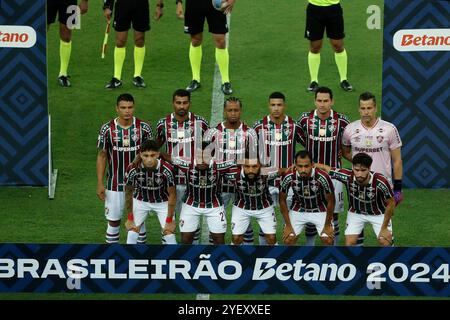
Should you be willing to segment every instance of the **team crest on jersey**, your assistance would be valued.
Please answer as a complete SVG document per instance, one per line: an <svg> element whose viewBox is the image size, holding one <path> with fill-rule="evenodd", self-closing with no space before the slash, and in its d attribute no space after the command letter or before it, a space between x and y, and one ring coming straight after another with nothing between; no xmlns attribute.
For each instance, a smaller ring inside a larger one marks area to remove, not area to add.
<svg viewBox="0 0 450 320"><path fill-rule="evenodd" d="M216 180L216 176L215 175L211 173L211 174L208 178L210 182L210 183L214 183Z"/></svg>
<svg viewBox="0 0 450 320"><path fill-rule="evenodd" d="M375 195L376 194L372 192L368 192L367 195L369 199L373 199Z"/></svg>
<svg viewBox="0 0 450 320"><path fill-rule="evenodd" d="M135 142L137 142L139 139L139 135L137 134L133 134L131 137L131 139Z"/></svg>
<svg viewBox="0 0 450 320"><path fill-rule="evenodd" d="M328 130L332 133L335 131L336 127L332 124L328 126Z"/></svg>
<svg viewBox="0 0 450 320"><path fill-rule="evenodd" d="M336 124L336 120L334 119L330 119L329 122L334 125L335 122Z"/></svg>
<svg viewBox="0 0 450 320"><path fill-rule="evenodd" d="M248 190L249 194L253 194L253 195L257 194L257 190L256 186L249 186Z"/></svg>
<svg viewBox="0 0 450 320"><path fill-rule="evenodd" d="M384 137L380 135L381 136L377 136L376 138L378 142L378 143L382 143L382 142L384 139Z"/></svg>
<svg viewBox="0 0 450 320"><path fill-rule="evenodd" d="M301 187L300 187L298 182L295 182L295 185L293 187L294 191L295 191L299 192L301 189Z"/></svg>
<svg viewBox="0 0 450 320"><path fill-rule="evenodd" d="M318 188L317 182L316 180L312 180L311 183L311 187L310 187L312 192L315 192L313 193L317 192Z"/></svg>
<svg viewBox="0 0 450 320"><path fill-rule="evenodd" d="M151 177L147 178L147 186L149 187L153 187L155 182L157 185L158 184L155 179L155 181L152 179L152 178L149 178Z"/></svg>
<svg viewBox="0 0 450 320"><path fill-rule="evenodd" d="M259 191L263 191L265 187L264 183L261 181L258 185L258 189Z"/></svg>

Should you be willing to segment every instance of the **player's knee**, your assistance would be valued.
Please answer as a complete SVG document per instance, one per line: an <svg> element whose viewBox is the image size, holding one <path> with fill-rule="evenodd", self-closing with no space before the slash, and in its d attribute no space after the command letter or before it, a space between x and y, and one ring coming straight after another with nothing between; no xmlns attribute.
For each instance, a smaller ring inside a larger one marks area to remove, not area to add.
<svg viewBox="0 0 450 320"><path fill-rule="evenodd" d="M243 235L232 235L232 241L234 245L241 245L243 241Z"/></svg>
<svg viewBox="0 0 450 320"><path fill-rule="evenodd" d="M322 41L314 41L310 43L310 52L314 54L320 53L322 46Z"/></svg>
<svg viewBox="0 0 450 320"><path fill-rule="evenodd" d="M191 35L191 42L192 46L196 47L201 45L202 43L202 34L198 34L194 35Z"/></svg>
<svg viewBox="0 0 450 320"><path fill-rule="evenodd" d="M120 222L120 220L114 221L108 220L108 224L112 227L119 227L120 225L121 220Z"/></svg>
<svg viewBox="0 0 450 320"><path fill-rule="evenodd" d="M60 39L65 42L70 42L71 40L72 35L72 31L65 25L64 24L60 24Z"/></svg>
<svg viewBox="0 0 450 320"><path fill-rule="evenodd" d="M213 241L214 245L217 245L224 244L224 233L219 233L221 234L215 233L211 233L211 234Z"/></svg>
<svg viewBox="0 0 450 320"><path fill-rule="evenodd" d="M140 33L135 35L135 41L134 39L135 45L135 46L139 47L143 47L145 44L145 33Z"/></svg>
<svg viewBox="0 0 450 320"><path fill-rule="evenodd" d="M344 45L342 40L334 40L336 41L332 41L331 44L333 48L333 49L336 53L340 53L344 51Z"/></svg>
<svg viewBox="0 0 450 320"><path fill-rule="evenodd" d="M225 38L216 38L215 40L215 44L216 48L221 49L225 49L226 47L226 43Z"/></svg>
<svg viewBox="0 0 450 320"><path fill-rule="evenodd" d="M265 238L268 245L274 245L276 242L276 235L274 234L265 234Z"/></svg>

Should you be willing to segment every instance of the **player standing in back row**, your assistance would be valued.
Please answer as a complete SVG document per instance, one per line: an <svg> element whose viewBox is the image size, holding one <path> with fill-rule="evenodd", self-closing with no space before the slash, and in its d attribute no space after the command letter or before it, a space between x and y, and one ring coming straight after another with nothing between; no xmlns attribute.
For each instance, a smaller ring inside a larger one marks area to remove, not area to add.
<svg viewBox="0 0 450 320"><path fill-rule="evenodd" d="M311 111L302 113L298 121L298 125L301 129L302 143L307 151L311 153L313 163L325 164L337 168L341 168L341 148L343 132L349 122L346 116L333 110L332 107L334 103L333 94L330 88L324 87L319 87L315 93L315 103L316 109ZM335 233L334 244L338 246L339 240L339 228L338 215L344 211L344 198L343 185L338 181L333 181L335 193L335 205L333 221ZM309 224L306 228L305 232L307 239L307 245L314 245L316 232L316 228Z"/></svg>
<svg viewBox="0 0 450 320"><path fill-rule="evenodd" d="M125 172L130 163L134 160L139 151L142 142L153 137L153 133L150 125L139 119L133 116L134 110L134 98L129 94L121 94L117 99L116 110L118 117L106 123L102 126L98 137L97 148L99 149L97 157L97 195L99 199L105 202L105 215L108 222L106 234L106 243L119 243L119 238L120 223L122 216L125 203L125 181L124 183ZM146 239L145 224L138 239L138 243L145 243ZM107 184L105 189L104 181L105 171Z"/></svg>

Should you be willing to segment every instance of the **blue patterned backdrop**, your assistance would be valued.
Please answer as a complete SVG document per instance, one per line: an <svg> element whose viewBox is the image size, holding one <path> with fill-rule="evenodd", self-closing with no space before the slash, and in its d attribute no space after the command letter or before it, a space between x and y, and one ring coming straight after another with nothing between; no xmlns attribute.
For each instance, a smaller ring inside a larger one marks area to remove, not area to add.
<svg viewBox="0 0 450 320"><path fill-rule="evenodd" d="M31 48L0 48L0 160L0 185L28 185L39 186L48 185L48 126L46 56L46 27L45 0L2 0L0 4L0 25L13 25L30 26L35 29L37 36L36 44Z"/></svg>
<svg viewBox="0 0 450 320"><path fill-rule="evenodd" d="M429 51L399 52L393 46L393 37L396 31L403 29L435 29L450 28L450 1L436 0L386 0L384 8L383 95L382 108L382 116L384 120L394 123L399 130L404 144L402 149L404 170L403 182L405 186L413 188L448 188L450 184L450 172L448 166L450 159L450 151L449 147L450 135L449 125L450 121L450 51Z"/></svg>
<svg viewBox="0 0 450 320"><path fill-rule="evenodd" d="M378 295L401 296L450 296L450 248L396 247L385 248L369 247L335 247L239 246L224 245L216 246L194 245L109 245L91 244L87 245L71 244L0 244L0 292L60 292L93 293L203 293L230 294L313 294L369 296ZM73 279L68 273L70 260L79 266L84 264L84 271L80 270L81 279ZM374 262L383 264L379 275L372 279L373 274L368 266ZM230 266L230 262L241 267L241 273L234 278L227 278L223 275L234 275L236 268ZM335 279L331 269L324 269L327 264L336 264ZM268 264L257 264L262 259L271 259ZM223 263L223 273L219 272Z"/></svg>

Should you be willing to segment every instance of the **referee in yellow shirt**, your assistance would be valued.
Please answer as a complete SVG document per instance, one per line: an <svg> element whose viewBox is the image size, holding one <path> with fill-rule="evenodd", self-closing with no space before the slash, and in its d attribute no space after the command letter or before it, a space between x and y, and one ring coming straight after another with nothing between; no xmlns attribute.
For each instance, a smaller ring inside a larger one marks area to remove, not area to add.
<svg viewBox="0 0 450 320"><path fill-rule="evenodd" d="M322 47L324 34L325 30L332 46L335 52L335 61L339 71L341 88L346 91L353 91L353 87L349 82L347 78L347 53L344 47L344 26L343 11L339 0L309 0L306 12L306 19L305 38L309 39L310 43L310 49L308 55L308 64L311 78L311 82L307 90L314 93L319 87L318 75L320 64L320 52Z"/></svg>

